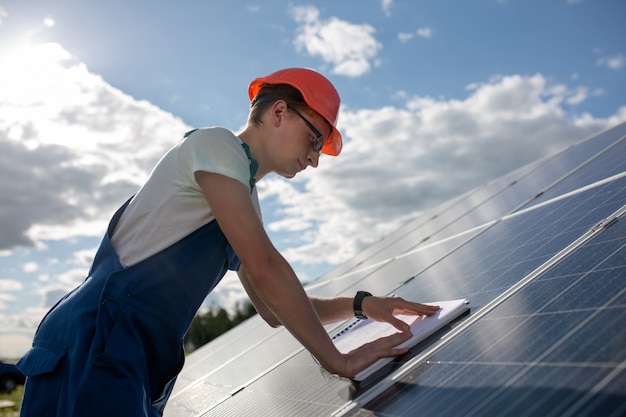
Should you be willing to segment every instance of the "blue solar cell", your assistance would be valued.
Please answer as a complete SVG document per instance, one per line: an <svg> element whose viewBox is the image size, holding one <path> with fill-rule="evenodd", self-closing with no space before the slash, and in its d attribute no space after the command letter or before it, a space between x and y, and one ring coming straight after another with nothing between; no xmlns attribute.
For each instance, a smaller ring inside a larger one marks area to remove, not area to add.
<svg viewBox="0 0 626 417"><path fill-rule="evenodd" d="M607 387L597 394L591 396L587 393L581 393L575 412L569 414L571 415L590 416L617 417L623 417L626 413L626 370L621 369L614 379L614 383Z"/></svg>
<svg viewBox="0 0 626 417"><path fill-rule="evenodd" d="M550 188L531 204L536 204L554 197L559 196L596 182L601 181L616 175L623 174L626 169L626 138L622 138L619 142L614 145L598 156L593 160L588 162Z"/></svg>
<svg viewBox="0 0 626 417"><path fill-rule="evenodd" d="M473 415L493 416L498 415L525 416L561 416L567 410L574 405L584 392L593 388L602 378L604 373L601 368L587 367L579 367L539 366L522 373L516 380L508 381L499 388L477 407L470 409Z"/></svg>

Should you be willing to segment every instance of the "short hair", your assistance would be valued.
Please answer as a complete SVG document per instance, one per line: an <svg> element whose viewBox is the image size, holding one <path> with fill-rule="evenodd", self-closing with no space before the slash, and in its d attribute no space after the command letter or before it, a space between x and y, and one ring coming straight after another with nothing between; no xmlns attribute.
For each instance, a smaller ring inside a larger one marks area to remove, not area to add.
<svg viewBox="0 0 626 417"><path fill-rule="evenodd" d="M264 84L261 88L256 96L251 100L250 107L249 123L255 126L260 125L262 116L267 109L272 106L275 101L280 100L284 100L288 107L307 112L311 110L304 100L303 96L299 90L292 86L287 84Z"/></svg>

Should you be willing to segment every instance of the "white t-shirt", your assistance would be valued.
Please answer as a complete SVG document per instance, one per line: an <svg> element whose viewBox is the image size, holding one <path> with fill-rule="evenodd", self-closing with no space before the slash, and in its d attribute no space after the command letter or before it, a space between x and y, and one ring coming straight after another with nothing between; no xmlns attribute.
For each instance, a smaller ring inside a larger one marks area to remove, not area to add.
<svg viewBox="0 0 626 417"><path fill-rule="evenodd" d="M249 162L240 139L228 129L214 127L196 130L168 151L157 164L146 182L136 194L123 213L115 229L111 242L123 266L131 266L165 249L214 219L214 216L193 174L198 171L204 171L221 174L240 181L249 188L250 173ZM258 198L255 188L250 196L260 218Z"/></svg>

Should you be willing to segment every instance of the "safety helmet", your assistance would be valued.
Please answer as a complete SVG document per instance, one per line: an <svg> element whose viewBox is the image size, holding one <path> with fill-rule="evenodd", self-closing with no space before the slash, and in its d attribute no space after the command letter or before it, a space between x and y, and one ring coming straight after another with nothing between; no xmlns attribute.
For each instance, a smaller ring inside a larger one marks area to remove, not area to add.
<svg viewBox="0 0 626 417"><path fill-rule="evenodd" d="M340 132L336 129L336 125L340 103L340 98L337 91L329 80L319 73L312 70L300 68L289 68L274 72L264 77L257 78L251 82L248 88L249 100L253 100L264 84L285 84L290 85L300 91L306 104L313 110L320 114L332 127L332 131L322 147L322 152L329 155L336 156L341 152L342 146L342 138Z"/></svg>

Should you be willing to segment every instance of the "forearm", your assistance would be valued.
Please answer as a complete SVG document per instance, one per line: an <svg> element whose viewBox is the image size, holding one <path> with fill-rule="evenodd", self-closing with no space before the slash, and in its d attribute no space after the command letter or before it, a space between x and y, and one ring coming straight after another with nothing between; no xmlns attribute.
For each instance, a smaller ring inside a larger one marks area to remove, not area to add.
<svg viewBox="0 0 626 417"><path fill-rule="evenodd" d="M281 257L277 256L272 262L272 268L263 268L257 271L247 267L250 286L262 302L305 348L310 351L329 372L343 374L345 370L345 357L338 352L321 323L318 314L289 264Z"/></svg>
<svg viewBox="0 0 626 417"><path fill-rule="evenodd" d="M353 298L349 297L335 297L331 298L313 297L308 297L313 306L322 324L328 324L346 320L354 316L353 307ZM257 312L267 323L273 327L278 327L282 324L265 304L253 289L249 281L248 275L245 267L242 265L238 273L243 286Z"/></svg>
<svg viewBox="0 0 626 417"><path fill-rule="evenodd" d="M353 297L335 297L331 298L313 297L309 297L310 300L320 320L324 324L328 324L346 320L350 318L354 317L353 304Z"/></svg>
<svg viewBox="0 0 626 417"><path fill-rule="evenodd" d="M258 314L272 327L278 327L283 325L257 294L250 282L247 271L243 264L238 271L238 275L243 286L250 300Z"/></svg>

